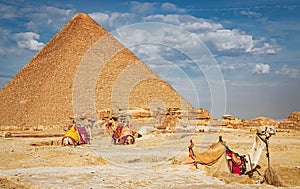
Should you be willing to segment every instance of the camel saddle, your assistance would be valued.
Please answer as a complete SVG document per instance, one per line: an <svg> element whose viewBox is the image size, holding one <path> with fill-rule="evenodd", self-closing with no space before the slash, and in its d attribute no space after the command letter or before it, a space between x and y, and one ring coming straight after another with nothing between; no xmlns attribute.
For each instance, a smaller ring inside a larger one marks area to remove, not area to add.
<svg viewBox="0 0 300 189"><path fill-rule="evenodd" d="M226 149L226 148L222 142L218 142L210 146L206 151L199 153L195 153L192 148L191 146L190 150L190 154L192 153L194 157L195 163L198 163L208 165L212 164L215 162L225 153Z"/></svg>

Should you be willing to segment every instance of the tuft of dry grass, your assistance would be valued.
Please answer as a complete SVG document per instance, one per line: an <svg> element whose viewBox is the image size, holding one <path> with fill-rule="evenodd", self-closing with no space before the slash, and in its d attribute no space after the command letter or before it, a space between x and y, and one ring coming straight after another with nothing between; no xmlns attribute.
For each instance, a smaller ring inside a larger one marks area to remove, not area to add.
<svg viewBox="0 0 300 189"><path fill-rule="evenodd" d="M269 166L266 170L264 176L264 180L262 180L268 184L272 185L277 186L277 187L282 186L282 185L274 169Z"/></svg>

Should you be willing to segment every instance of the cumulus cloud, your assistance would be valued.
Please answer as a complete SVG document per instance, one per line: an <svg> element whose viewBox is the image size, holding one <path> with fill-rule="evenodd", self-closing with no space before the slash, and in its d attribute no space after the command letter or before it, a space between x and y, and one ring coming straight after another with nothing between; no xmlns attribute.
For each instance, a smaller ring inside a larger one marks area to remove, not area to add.
<svg viewBox="0 0 300 189"><path fill-rule="evenodd" d="M185 9L179 8L174 4L170 3L163 3L161 6L162 10L166 11L175 12L181 12L179 13L185 12Z"/></svg>
<svg viewBox="0 0 300 189"><path fill-rule="evenodd" d="M111 30L116 28L130 23L133 22L134 18L135 18L135 14L129 13L121 13L117 12L107 13L100 12L97 12L89 14L92 18L106 29L109 30Z"/></svg>
<svg viewBox="0 0 300 189"><path fill-rule="evenodd" d="M69 19L74 15L76 11L72 9L63 9L51 6L43 6L39 7L34 7L25 9L23 15L27 15L26 16L29 20L25 25L29 31L30 30L37 32L43 27L47 27L51 29L57 30L64 26Z"/></svg>
<svg viewBox="0 0 300 189"><path fill-rule="evenodd" d="M38 40L40 37L39 35L33 32L26 32L24 33L19 33L14 35L14 39L16 40L18 47L24 49L28 49L34 51L40 50L44 45L44 43L38 41Z"/></svg>
<svg viewBox="0 0 300 189"><path fill-rule="evenodd" d="M220 23L208 19L198 18L191 15L173 14L155 14L148 16L142 17L143 20L147 22L155 22L171 24L190 33L190 40L186 40L186 34L180 33L176 33L176 31L165 31L161 32L164 38L162 40L170 42L177 43L176 48L181 47L188 47L191 49L199 45L196 41L202 40L213 53L222 53L223 55L259 54L277 54L282 49L277 45L276 41L271 39L268 41L262 37L255 37L238 29L227 29ZM118 13L116 12L110 13L97 12L89 15L109 31L125 25L128 25L135 22L138 17L137 13ZM141 32L142 28L138 30L132 31L129 37L132 36L134 41L141 38L156 37L147 31L147 27L144 27L145 32ZM136 2L132 2L132 5L144 5L140 8L143 9L143 6L153 9L156 4L147 4ZM172 4L164 3L163 7L175 8ZM156 28L156 30L163 30L163 28ZM174 32L177 34L173 35Z"/></svg>
<svg viewBox="0 0 300 189"><path fill-rule="evenodd" d="M265 74L270 73L270 66L267 64L259 63L261 64L255 64L253 69L252 70L253 73L260 74Z"/></svg>
<svg viewBox="0 0 300 189"><path fill-rule="evenodd" d="M92 13L88 15L101 25L103 26L104 25L108 25L106 26L110 25L110 15L108 13L97 12L93 13Z"/></svg>
<svg viewBox="0 0 300 189"><path fill-rule="evenodd" d="M125 28L120 28L113 32L112 33L121 43L128 47L138 44L154 43L166 47L170 47L189 54L196 54L198 58L201 55L209 53L207 48L205 46L201 41L198 36L185 30L183 30L179 27L173 25L161 23L152 23L154 22L148 23L144 23L133 25L123 27ZM155 50L149 45L147 46L143 46L143 50L149 54L154 51L156 56L159 52L164 58L166 54L170 54L171 53L159 50ZM141 54L139 49L137 53L135 48L134 53ZM174 53L177 55L180 53ZM151 48L152 49L146 49Z"/></svg>
<svg viewBox="0 0 300 189"><path fill-rule="evenodd" d="M193 32L200 32L215 31L224 27L220 24L207 19L199 18L189 15L169 14L165 15L159 14L154 15L148 16L144 18L145 21L164 22L164 23L173 24L186 30Z"/></svg>
<svg viewBox="0 0 300 189"><path fill-rule="evenodd" d="M264 38L260 38L255 40L254 41L254 47L251 52L254 54L275 54L281 51L281 49L279 45L277 45L277 43L275 39L270 39L270 41L266 41L266 39Z"/></svg>
<svg viewBox="0 0 300 189"><path fill-rule="evenodd" d="M122 29L121 32L113 33L123 44L148 43L154 41L157 43L177 49L184 52L188 52L192 54L199 54L200 51L205 56L197 55L197 59L193 59L201 64L207 64L211 63L211 59L208 58L215 55L218 59L221 57L230 57L234 56L233 60L237 59L239 61L221 61L220 68L225 71L231 71L244 69L252 71L252 73L265 74L270 72L270 66L267 64L254 64L248 62L253 62L253 55L262 54L272 54L276 53L280 50L276 44L276 40L271 40L267 42L265 38L258 38L237 29L224 29L222 24L206 19L197 18L190 15L169 14L165 15L158 14L144 17L145 22L139 27L132 27L128 26L129 29ZM139 57L146 57L147 59L151 57L159 57L159 54L170 53L160 48L148 45L141 48L130 48ZM204 46L211 51L211 56L205 50ZM153 22L158 23L156 27ZM165 58L162 54L161 58ZM177 64L181 67L184 66Z"/></svg>
<svg viewBox="0 0 300 189"><path fill-rule="evenodd" d="M38 32L44 29L48 30L52 30L56 31L65 25L68 20L76 13L76 9L65 9L54 6L48 6L44 5L36 6L32 6L31 3L22 2L22 6L16 6L19 2L13 2L9 1L11 2L0 3L0 18L5 19L19 19L26 22L24 24L27 30L31 31ZM18 20L15 21L18 22Z"/></svg>
<svg viewBox="0 0 300 189"><path fill-rule="evenodd" d="M268 54L275 54L277 53L282 49L277 45L275 40L270 40L270 42L266 42L266 40L261 38L260 39L256 39L251 35L247 34L244 32L237 29L231 29L233 30L225 29L218 29L218 30L200 34L199 35L204 42L206 42L213 51L215 50L220 52L229 53L235 53Z"/></svg>
<svg viewBox="0 0 300 189"><path fill-rule="evenodd" d="M296 78L300 77L300 70L295 68L293 68L287 67L289 66L285 64L281 67L282 68L274 73L276 74L288 76L292 78Z"/></svg>
<svg viewBox="0 0 300 189"><path fill-rule="evenodd" d="M130 6L131 6L130 8L131 12L136 13L145 14L147 14L145 13L150 14L154 12L158 3L152 3L146 2L142 3L137 1L131 1Z"/></svg>
<svg viewBox="0 0 300 189"><path fill-rule="evenodd" d="M278 53L281 49L276 43L276 41L271 39L269 42L262 38L258 38L256 39L251 35L237 29L225 29L223 25L208 19L198 18L190 15L170 14L165 15L159 14L144 17L144 21L161 22L175 25L194 34L207 44L212 51L229 53L242 53L265 54L273 54Z"/></svg>
<svg viewBox="0 0 300 189"><path fill-rule="evenodd" d="M234 29L233 30L223 29L218 29L220 30L210 32L200 35L202 39L209 43L218 51L230 51L247 52L251 52L254 46L254 42L252 36L243 33L238 30Z"/></svg>
<svg viewBox="0 0 300 189"><path fill-rule="evenodd" d="M14 55L21 55L23 53L23 49L21 49L15 45L12 41L15 41L14 36L9 30L7 30L0 28L0 56L4 56L13 54Z"/></svg>

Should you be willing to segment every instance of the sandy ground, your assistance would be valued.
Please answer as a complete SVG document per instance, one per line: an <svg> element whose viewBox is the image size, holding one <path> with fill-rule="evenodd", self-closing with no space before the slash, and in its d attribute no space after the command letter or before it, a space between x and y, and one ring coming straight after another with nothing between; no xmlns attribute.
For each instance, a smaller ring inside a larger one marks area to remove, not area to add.
<svg viewBox="0 0 300 189"><path fill-rule="evenodd" d="M232 188L276 188L261 182L263 178L256 172L251 180L248 176L233 175L228 173L221 173L214 177L210 177L201 169L195 169L194 167L180 164L183 159L188 156L187 148L189 139L192 139L199 146L210 142L207 132L163 134L144 134L142 138L138 139L134 145L126 146L113 145L108 135L99 135L95 132L91 145L85 145L74 147L65 147L60 145L61 137L35 138L22 138L18 137L8 138L0 137L1 146L0 165L0 188L115 188L119 187L138 188ZM276 172L284 188L300 188L300 132L288 131L290 132L277 132L270 140L270 150L271 166ZM222 135L223 139L231 149L241 154L245 154L249 152L254 141L255 133L248 130L234 130L224 129L214 135ZM262 168L258 171L263 175L267 167L267 160L264 150L259 163Z"/></svg>

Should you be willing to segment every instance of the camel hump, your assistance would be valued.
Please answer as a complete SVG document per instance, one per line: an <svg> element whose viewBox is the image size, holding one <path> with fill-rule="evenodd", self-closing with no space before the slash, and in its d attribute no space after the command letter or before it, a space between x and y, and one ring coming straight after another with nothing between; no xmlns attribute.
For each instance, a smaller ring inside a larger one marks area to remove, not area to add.
<svg viewBox="0 0 300 189"><path fill-rule="evenodd" d="M205 151L204 152L195 154L196 156L196 162L198 162L202 164L211 164L220 158L226 150L226 148L223 143L219 142L212 145Z"/></svg>

